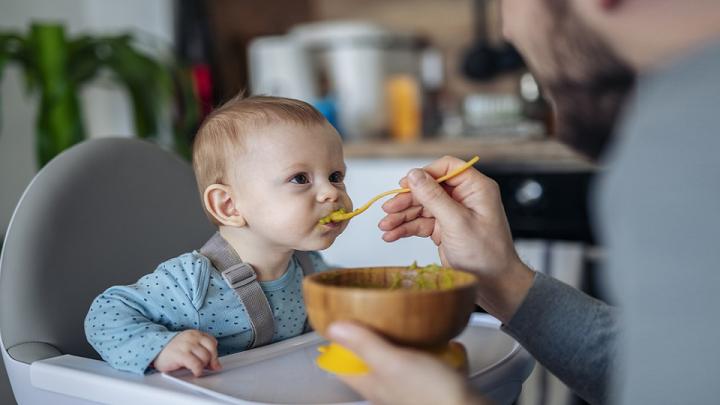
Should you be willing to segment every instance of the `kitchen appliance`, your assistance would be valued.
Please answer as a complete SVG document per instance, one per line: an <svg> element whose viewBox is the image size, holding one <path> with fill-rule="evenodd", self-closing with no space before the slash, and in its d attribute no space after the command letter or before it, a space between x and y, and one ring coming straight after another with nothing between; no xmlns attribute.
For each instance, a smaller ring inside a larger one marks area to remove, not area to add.
<svg viewBox="0 0 720 405"><path fill-rule="evenodd" d="M319 98L317 78L312 72L309 55L306 51L302 43L289 36L266 36L253 39L248 48L248 52L250 83L252 94L258 94L287 97L303 100L313 104Z"/></svg>
<svg viewBox="0 0 720 405"><path fill-rule="evenodd" d="M347 141L381 137L387 134L390 120L386 91L386 82L395 75L406 75L420 82L421 55L422 41L411 35L394 32L372 23L359 21L331 21L297 25L284 37L260 37L252 41L249 48L250 82L252 94L264 94L298 98L315 105L330 99L336 104L340 132Z"/></svg>

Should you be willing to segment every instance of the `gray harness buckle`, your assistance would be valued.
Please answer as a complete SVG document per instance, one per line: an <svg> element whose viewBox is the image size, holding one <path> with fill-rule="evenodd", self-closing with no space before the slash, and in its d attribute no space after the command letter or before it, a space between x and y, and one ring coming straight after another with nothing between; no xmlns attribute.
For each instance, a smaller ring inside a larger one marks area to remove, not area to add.
<svg viewBox="0 0 720 405"><path fill-rule="evenodd" d="M247 263L239 263L221 272L222 277L231 288L236 289L253 282L258 278L252 266Z"/></svg>

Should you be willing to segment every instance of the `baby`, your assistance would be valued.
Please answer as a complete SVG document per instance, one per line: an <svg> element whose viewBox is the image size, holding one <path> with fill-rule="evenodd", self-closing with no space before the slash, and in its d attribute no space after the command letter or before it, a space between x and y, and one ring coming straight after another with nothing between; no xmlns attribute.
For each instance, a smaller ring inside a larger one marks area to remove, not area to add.
<svg viewBox="0 0 720 405"><path fill-rule="evenodd" d="M200 127L193 146L193 165L203 205L210 220L218 226L218 232L198 251L189 252L160 264L154 272L143 277L132 285L111 287L95 299L85 320L86 337L98 353L115 368L141 374L152 368L165 372L186 368L198 377L205 369L220 370L218 357L299 335L307 328L301 285L303 275L328 268L316 251L328 248L345 228L347 222L319 224L319 219L340 208L351 211L352 205L344 186L345 167L341 140L337 132L316 109L301 101L274 97L236 97L214 111Z"/></svg>

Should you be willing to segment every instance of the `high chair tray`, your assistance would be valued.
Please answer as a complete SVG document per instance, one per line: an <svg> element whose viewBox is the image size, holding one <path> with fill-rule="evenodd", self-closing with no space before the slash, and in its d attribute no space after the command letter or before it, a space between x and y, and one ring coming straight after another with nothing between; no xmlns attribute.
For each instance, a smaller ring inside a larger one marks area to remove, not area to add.
<svg viewBox="0 0 720 405"><path fill-rule="evenodd" d="M99 402L110 403L146 403L150 401L196 404L208 403L263 404L356 404L363 403L362 399L339 381L336 377L317 368L313 360L318 356L317 347L328 342L315 333L309 333L267 346L222 357L223 371L209 373L197 379L187 371L139 376L114 370L103 362L66 355L36 362L31 365L31 379L35 387ZM499 403L511 403L519 394L521 386L533 367L535 361L514 340L499 329L500 322L486 314L473 314L467 328L457 339L465 345L469 359L469 378L473 386Z"/></svg>

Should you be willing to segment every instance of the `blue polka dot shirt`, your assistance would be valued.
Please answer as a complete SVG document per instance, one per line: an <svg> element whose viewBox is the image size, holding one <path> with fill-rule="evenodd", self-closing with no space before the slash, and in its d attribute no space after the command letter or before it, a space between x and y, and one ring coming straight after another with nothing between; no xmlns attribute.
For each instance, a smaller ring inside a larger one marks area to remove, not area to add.
<svg viewBox="0 0 720 405"><path fill-rule="evenodd" d="M229 287L208 259L195 251L164 262L152 273L144 276L133 285L111 287L94 300L85 319L85 333L89 342L105 361L115 368L141 374L146 372L155 358L175 335L181 331L195 329L214 335L218 342L218 354L222 356L248 349L253 339L253 334L246 311L233 289ZM275 280L260 283L273 312L275 323L273 342L299 335L303 332L306 316L302 293L303 272L301 266L293 256L284 275ZM324 271L328 267L318 252L308 252L315 271Z"/></svg>

